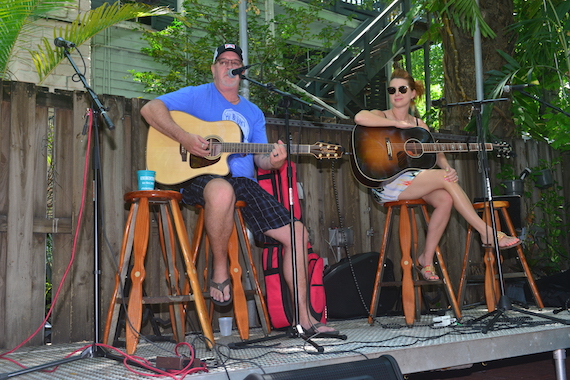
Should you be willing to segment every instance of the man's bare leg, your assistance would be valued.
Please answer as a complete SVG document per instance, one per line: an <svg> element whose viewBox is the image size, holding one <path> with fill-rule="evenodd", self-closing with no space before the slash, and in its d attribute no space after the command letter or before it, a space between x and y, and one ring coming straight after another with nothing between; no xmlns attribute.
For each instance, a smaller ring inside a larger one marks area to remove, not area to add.
<svg viewBox="0 0 570 380"><path fill-rule="evenodd" d="M308 276L307 272L308 242L308 233L301 222L295 222L295 229L296 254L297 274L297 283L299 311L299 319L298 324L305 329L310 328L320 322L315 319L309 312L309 308L307 292L307 284ZM292 295L294 294L294 287L291 243L290 224L277 229L268 231L264 234L280 242L283 246L284 260L284 268L283 268L285 279ZM318 332L328 332L335 331L333 328L323 325L318 327Z"/></svg>
<svg viewBox="0 0 570 380"><path fill-rule="evenodd" d="M228 182L223 179L216 178L210 181L204 189L205 210L205 226L213 256L213 267L211 276L211 280L217 283L221 283L229 278L228 265L228 244L234 225L234 218L235 196L233 188ZM229 300L231 296L231 290L230 286L226 286L223 290L223 292L214 287L210 287L210 297L219 302L223 302Z"/></svg>

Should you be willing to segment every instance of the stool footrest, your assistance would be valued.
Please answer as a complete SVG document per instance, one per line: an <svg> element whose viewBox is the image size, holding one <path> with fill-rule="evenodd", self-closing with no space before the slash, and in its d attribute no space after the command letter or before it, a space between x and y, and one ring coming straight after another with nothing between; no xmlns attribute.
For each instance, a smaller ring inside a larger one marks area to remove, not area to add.
<svg viewBox="0 0 570 380"><path fill-rule="evenodd" d="M189 302L194 301L194 295L180 295L178 296L164 296L146 297L142 297L142 304L152 304L173 303L178 303ZM129 297L121 298L116 298L116 303L124 303L128 305Z"/></svg>
<svg viewBox="0 0 570 380"><path fill-rule="evenodd" d="M174 303L191 302L195 300L194 295L190 294L191 295L166 296L148 296L142 297L142 304L151 304ZM124 303L128 305L129 297L116 297L115 302L119 304ZM255 290L245 290L244 292L246 296L251 296L256 294ZM209 292L203 292L202 294L204 298L210 298Z"/></svg>
<svg viewBox="0 0 570 380"><path fill-rule="evenodd" d="M524 272L514 272L510 273L504 273L503 276L504 279L506 279L527 278L526 273ZM471 276L467 276L466 281L469 282L484 282L486 276L482 275L469 275ZM499 274L495 274L495 278L499 278Z"/></svg>

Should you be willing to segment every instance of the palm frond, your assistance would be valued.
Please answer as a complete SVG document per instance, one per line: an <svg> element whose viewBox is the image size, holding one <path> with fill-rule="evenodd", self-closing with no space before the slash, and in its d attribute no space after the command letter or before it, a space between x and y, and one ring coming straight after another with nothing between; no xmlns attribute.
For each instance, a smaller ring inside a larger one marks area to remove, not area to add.
<svg viewBox="0 0 570 380"><path fill-rule="evenodd" d="M0 3L0 78L7 79L7 74L8 64L19 37L22 33L22 30L33 21L37 17L45 16L54 10L58 9L71 3L71 0L2 0Z"/></svg>
<svg viewBox="0 0 570 380"><path fill-rule="evenodd" d="M472 34L475 32L476 26L478 23L480 29L481 35L486 38L492 38L496 37L496 33L491 28L485 21L476 0L440 0L431 2L427 9L431 12L442 15L446 15L449 19L453 20L454 24Z"/></svg>
<svg viewBox="0 0 570 380"><path fill-rule="evenodd" d="M73 42L78 47L85 43L96 34L119 22L141 17L165 15L169 15L176 17L168 7L154 7L141 3L129 3L121 5L117 2L111 5L105 4L78 17L72 23L58 29L54 29L54 37L61 37L68 41ZM55 48L45 36L36 51L30 51L35 66L39 76L40 83L46 78L65 57L63 49Z"/></svg>

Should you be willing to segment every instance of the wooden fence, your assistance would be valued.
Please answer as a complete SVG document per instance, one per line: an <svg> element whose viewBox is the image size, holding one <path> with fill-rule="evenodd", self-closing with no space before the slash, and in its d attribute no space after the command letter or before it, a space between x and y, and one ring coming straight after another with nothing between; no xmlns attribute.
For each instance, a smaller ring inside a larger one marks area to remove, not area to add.
<svg viewBox="0 0 570 380"><path fill-rule="evenodd" d="M138 114L145 100L101 96L116 127L112 131L99 124L101 185L100 246L101 285L98 293L94 288L94 261L95 253L93 185L94 162L93 145L86 130L85 110L91 106L89 96L83 92L52 92L28 83L0 81L0 348L11 348L30 336L41 325L45 315L46 270L52 275L53 296L58 298L51 318L52 343L91 341L94 337L95 294L100 293L103 322L114 283L114 276L128 209L122 195L136 188L136 171L145 167L145 147L148 127ZM348 248L350 254L379 250L386 212L372 200L367 189L354 180L347 155L338 160L318 160L311 156L297 157L298 181L302 184L304 217L314 249L332 264L345 256L345 251L329 245L329 229L341 226L353 230L354 244ZM319 141L334 142L348 149L352 126L291 121L292 142L309 144ZM466 231L465 222L455 212L441 243L455 286L458 282ZM469 154L448 156L451 164L456 167L467 193L472 197L481 192L476 158ZM530 141L515 141L514 146L518 153L515 168L538 166L539 158L551 160L559 156L545 145ZM154 228L151 245L147 268L147 291L151 296L164 290L162 260L155 253L158 239ZM271 141L287 138L282 119L268 118L268 133ZM197 215L192 208L183 207L187 230L191 233ZM558 171L554 177L564 186L563 195L570 200L568 179ZM41 332L29 341L30 346L44 343ZM540 196L536 191L530 199L525 200L526 208ZM51 268L46 266L47 256L51 254ZM497 172L498 162L493 162L492 171ZM397 252L397 242L391 250ZM396 263L400 260L391 252Z"/></svg>

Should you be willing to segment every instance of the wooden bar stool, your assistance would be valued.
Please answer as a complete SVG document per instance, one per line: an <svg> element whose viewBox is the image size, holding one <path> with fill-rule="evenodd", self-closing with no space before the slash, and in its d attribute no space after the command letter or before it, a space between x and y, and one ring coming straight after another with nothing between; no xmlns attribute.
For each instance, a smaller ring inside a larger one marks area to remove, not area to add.
<svg viewBox="0 0 570 380"><path fill-rule="evenodd" d="M117 303L127 302L126 317L126 350L129 355L136 351L142 320L142 304L169 303L171 320L176 341L184 341L185 327L185 319L184 302L194 301L201 327L211 349L214 339L212 327L207 315L206 305L200 287L197 272L191 257L191 249L179 206L182 197L180 193L173 191L147 190L126 193L124 197L125 201L131 203L130 210L125 228L113 295L109 307L103 340L106 344L112 344L113 336L117 327L120 308L115 307ZM150 233L150 210L154 205L158 208L158 220L160 241L166 268L166 278L170 294L166 297L143 297L143 283L146 275L145 261ZM175 267L176 236L180 247L190 285L194 295L183 295L178 287L179 275ZM133 256L133 264L130 277L131 285L128 301L122 296L121 287L122 280L126 278L131 256Z"/></svg>
<svg viewBox="0 0 570 380"><path fill-rule="evenodd" d="M485 270L484 283L486 303L489 311L494 311L499 300L500 294L496 262L495 248L484 248L484 258ZM521 244L511 249L516 249L523 271L518 273L511 273L505 274L504 278L509 278L526 277L529 285L538 307L542 309L544 306L526 259ZM509 201L493 201L493 207L495 211L495 219L497 226L497 230L501 230L501 219L505 223L508 233L512 236L516 236L516 232L508 212ZM464 303L464 298L467 282L467 274L471 244L473 237L473 226L468 227L465 251L462 268L459 290L459 295L460 305ZM486 223L490 224L490 210L488 202L478 202L473 204L475 209Z"/></svg>
<svg viewBox="0 0 570 380"><path fill-rule="evenodd" d="M436 247L436 261L442 274L443 280L435 281L418 280L414 278L412 269L417 257L418 232L414 209L419 206L424 223L429 224L429 217L425 201L421 199L388 202L383 205L387 208L387 214L380 253L370 309L370 314L368 320L369 324L373 324L377 309L380 295L380 286L392 284L382 283L382 275L386 254L386 250L392 225L392 220L394 208L400 208L399 236L402 255L400 263L402 270L402 281L396 283L402 286L402 303L406 324L412 325L415 319L419 319L421 312L421 285L444 284L449 301L457 318L461 319L461 314L440 249Z"/></svg>
<svg viewBox="0 0 570 380"><path fill-rule="evenodd" d="M269 316L264 296L260 286L247 233L247 228L243 219L241 209L247 205L244 201L237 201L235 205L234 214L234 227L228 245L229 270L232 281L232 295L234 311L234 317L241 339L245 340L249 338L249 321L246 294L242 282L242 276L243 272L239 260L239 255L240 249L244 257L244 262L250 278L252 282L253 292L257 312L259 316L264 333L269 334L271 330ZM194 233L193 242L193 260L195 264L203 242L206 255L206 266L204 272L204 293L209 287L209 280L210 276L208 272L209 241L204 226L204 208L200 205L194 205L199 212Z"/></svg>

